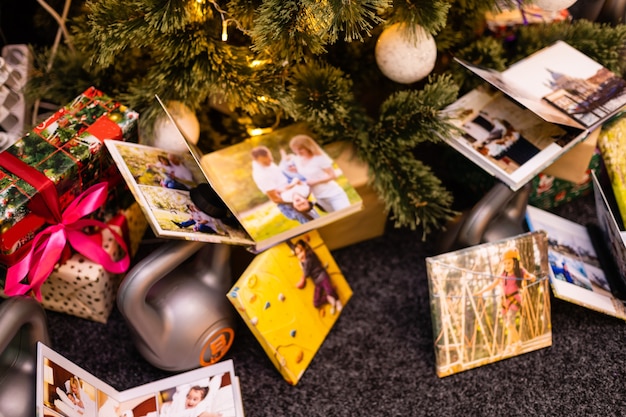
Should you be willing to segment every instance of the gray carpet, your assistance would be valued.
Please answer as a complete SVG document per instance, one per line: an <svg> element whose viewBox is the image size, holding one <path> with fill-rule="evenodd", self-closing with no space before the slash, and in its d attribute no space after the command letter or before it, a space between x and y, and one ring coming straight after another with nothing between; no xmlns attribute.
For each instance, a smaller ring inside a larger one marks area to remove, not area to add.
<svg viewBox="0 0 626 417"><path fill-rule="evenodd" d="M626 415L626 323L563 301L552 299L553 346L440 379L435 374L432 334L424 257L434 254L429 243L422 242L418 233L389 226L385 236L335 251L334 256L354 291L340 318L298 384L290 387L281 377L245 325L240 323L234 343L226 357L234 360L235 371L240 377L244 407L247 416L502 416L554 415L617 416ZM53 348L99 378L122 390L171 375L148 364L135 350L128 328L116 309L106 325L96 323L57 313L48 313ZM557 210L559 214L577 221L586 221L592 217L591 198L585 197Z"/></svg>

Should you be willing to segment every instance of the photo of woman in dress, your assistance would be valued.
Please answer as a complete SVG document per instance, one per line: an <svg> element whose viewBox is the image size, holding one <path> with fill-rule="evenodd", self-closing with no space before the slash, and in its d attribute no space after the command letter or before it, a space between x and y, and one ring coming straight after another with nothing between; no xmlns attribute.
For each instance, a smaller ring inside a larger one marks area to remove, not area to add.
<svg viewBox="0 0 626 417"><path fill-rule="evenodd" d="M347 194L343 189L336 181L337 175L334 169L332 160L309 135L300 134L291 138L289 145L295 156L295 164L297 172L306 179L306 184L311 187L311 193L319 205L324 211L329 212L340 210L349 206L350 204Z"/></svg>

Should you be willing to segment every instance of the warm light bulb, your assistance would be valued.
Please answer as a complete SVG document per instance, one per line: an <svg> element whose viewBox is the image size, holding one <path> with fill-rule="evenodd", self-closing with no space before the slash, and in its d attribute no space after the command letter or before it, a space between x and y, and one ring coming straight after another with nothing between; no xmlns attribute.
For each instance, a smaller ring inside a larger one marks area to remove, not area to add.
<svg viewBox="0 0 626 417"><path fill-rule="evenodd" d="M274 130L270 127L266 128L249 128L247 129L247 133L251 136L257 136L270 133Z"/></svg>
<svg viewBox="0 0 626 417"><path fill-rule="evenodd" d="M222 41L224 41L224 42L228 40L228 31L227 33L228 24L226 20L223 20L222 25Z"/></svg>
<svg viewBox="0 0 626 417"><path fill-rule="evenodd" d="M252 68L267 64L268 63L271 61L267 59L255 59L248 65Z"/></svg>

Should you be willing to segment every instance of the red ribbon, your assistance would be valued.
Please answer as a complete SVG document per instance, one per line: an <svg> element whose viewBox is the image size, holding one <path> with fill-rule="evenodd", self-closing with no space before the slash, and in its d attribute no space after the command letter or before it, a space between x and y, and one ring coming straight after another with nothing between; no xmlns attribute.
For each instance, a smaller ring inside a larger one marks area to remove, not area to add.
<svg viewBox="0 0 626 417"><path fill-rule="evenodd" d="M76 251L88 259L101 265L110 273L123 273L129 268L130 260L126 244L123 238L105 223L94 219L83 219L83 217L94 212L107 200L108 184L104 182L96 184L82 193L61 213L57 193L53 183L43 174L7 152L0 152L0 165L23 178L40 191L32 197L29 207L33 213L43 218L51 225L36 235L26 255L18 262L8 268L5 286L5 294L11 296L25 294L32 290L37 299L41 301L41 286L51 273L62 255L67 243ZM83 230L88 227L108 228L117 242L125 252L125 257L115 262L108 253ZM28 284L22 282L28 276Z"/></svg>

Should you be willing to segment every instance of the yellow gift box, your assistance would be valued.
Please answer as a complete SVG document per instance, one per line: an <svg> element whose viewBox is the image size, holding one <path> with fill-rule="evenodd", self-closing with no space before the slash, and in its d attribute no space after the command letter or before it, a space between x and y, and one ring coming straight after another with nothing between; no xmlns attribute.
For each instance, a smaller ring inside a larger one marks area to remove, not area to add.
<svg viewBox="0 0 626 417"><path fill-rule="evenodd" d="M363 209L349 216L322 227L318 231L328 249L333 250L354 244L380 236L384 233L388 214L385 205L373 188L368 184L368 165L356 156L354 147L348 143L339 142L323 147L329 156L333 158L347 179L360 196L363 202Z"/></svg>

